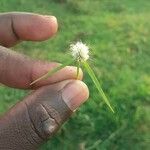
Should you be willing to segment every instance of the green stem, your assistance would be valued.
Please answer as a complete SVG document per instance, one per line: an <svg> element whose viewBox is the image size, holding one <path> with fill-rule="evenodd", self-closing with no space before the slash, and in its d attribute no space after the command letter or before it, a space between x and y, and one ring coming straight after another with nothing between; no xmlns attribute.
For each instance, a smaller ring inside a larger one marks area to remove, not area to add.
<svg viewBox="0 0 150 150"><path fill-rule="evenodd" d="M77 80L79 76L80 63L79 59L77 62Z"/></svg>

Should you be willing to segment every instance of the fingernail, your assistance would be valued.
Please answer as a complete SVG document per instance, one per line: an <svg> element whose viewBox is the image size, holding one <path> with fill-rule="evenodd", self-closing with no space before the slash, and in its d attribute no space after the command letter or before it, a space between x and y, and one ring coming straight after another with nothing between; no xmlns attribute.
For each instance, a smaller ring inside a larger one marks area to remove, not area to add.
<svg viewBox="0 0 150 150"><path fill-rule="evenodd" d="M69 108L73 111L75 111L80 105L86 101L89 95L88 89L86 85L81 81L77 80L78 81L74 81L69 83L63 88L62 93L62 97L65 102Z"/></svg>
<svg viewBox="0 0 150 150"><path fill-rule="evenodd" d="M42 16L48 19L50 19L56 22L57 22L57 20L55 16L44 15Z"/></svg>
<svg viewBox="0 0 150 150"><path fill-rule="evenodd" d="M49 16L45 15L44 17L50 24L49 25L50 31L51 33L49 34L53 35L57 32L58 28L58 25L57 20L55 16Z"/></svg>

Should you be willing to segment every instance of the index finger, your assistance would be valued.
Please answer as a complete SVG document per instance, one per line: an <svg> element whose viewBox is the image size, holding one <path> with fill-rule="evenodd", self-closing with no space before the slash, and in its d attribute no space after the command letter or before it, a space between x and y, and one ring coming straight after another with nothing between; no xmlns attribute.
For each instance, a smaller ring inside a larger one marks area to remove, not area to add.
<svg viewBox="0 0 150 150"><path fill-rule="evenodd" d="M37 88L45 85L52 84L65 80L70 79L76 79L76 67L70 66L68 66L57 72L50 77L46 80L42 80L38 82L33 86L31 88L30 83L32 82L49 71L53 69L59 65L58 63L46 62L39 61L33 60L29 58L28 57L10 50L1 46L0 47L0 83L4 84L10 87L25 89L29 89L32 88L36 89ZM83 75L81 69L80 71L79 78L77 79L81 80Z"/></svg>

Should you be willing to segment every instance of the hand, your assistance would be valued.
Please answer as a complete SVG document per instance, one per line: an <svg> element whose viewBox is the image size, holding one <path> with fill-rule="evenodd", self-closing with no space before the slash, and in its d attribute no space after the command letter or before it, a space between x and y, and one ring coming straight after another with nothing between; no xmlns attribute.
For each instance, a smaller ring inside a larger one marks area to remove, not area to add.
<svg viewBox="0 0 150 150"><path fill-rule="evenodd" d="M12 51L5 47L9 47L15 45L15 44L24 40L41 41L47 39L56 33L57 29L57 21L55 17L49 16L44 16L35 14L23 13L8 13L6 14L0 14L0 42L2 46L0 46L0 82L10 87L24 89L34 89L34 91L28 96L18 103L2 116L0 120L0 149L5 150L32 150L36 149L46 140L51 137L70 116L88 97L88 90L86 85L81 81L75 80L76 74L76 68L71 66L66 67L48 79L37 83L34 86L30 87L30 83L45 73L49 70L60 64L54 63L44 62L33 60L25 56ZM82 71L80 71L79 79L82 80Z"/></svg>

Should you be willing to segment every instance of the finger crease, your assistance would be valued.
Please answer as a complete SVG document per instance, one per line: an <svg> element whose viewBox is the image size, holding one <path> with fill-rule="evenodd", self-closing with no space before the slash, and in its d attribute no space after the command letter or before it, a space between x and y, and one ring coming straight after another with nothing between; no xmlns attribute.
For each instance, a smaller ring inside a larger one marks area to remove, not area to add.
<svg viewBox="0 0 150 150"><path fill-rule="evenodd" d="M41 104L40 104L42 108L46 111L50 118L52 118L59 127L60 125L60 124L57 120L57 119L52 116L49 112L45 105Z"/></svg>
<svg viewBox="0 0 150 150"><path fill-rule="evenodd" d="M14 35L17 40L21 40L20 39L14 27L14 22L12 14L11 17L11 28Z"/></svg>
<svg viewBox="0 0 150 150"><path fill-rule="evenodd" d="M32 118L30 116L27 103L25 101L25 104L27 108L28 117L29 117L31 123L32 123L31 127L39 137L40 138L43 140L45 139L40 135L38 130L36 128L34 123L33 122Z"/></svg>

